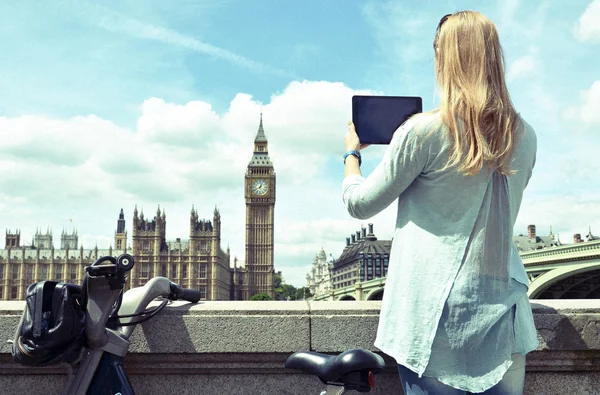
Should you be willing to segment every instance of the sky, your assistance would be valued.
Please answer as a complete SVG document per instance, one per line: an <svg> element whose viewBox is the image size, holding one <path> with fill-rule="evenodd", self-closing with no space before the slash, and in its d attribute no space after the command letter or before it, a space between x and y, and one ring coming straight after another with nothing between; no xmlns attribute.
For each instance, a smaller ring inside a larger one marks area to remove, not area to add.
<svg viewBox="0 0 600 395"><path fill-rule="evenodd" d="M244 174L251 156L261 113L277 178L275 217L275 267L289 284L303 287L315 255L322 249L335 259L343 250L347 236L371 222L379 239L391 239L396 215L395 203L367 222L350 218L342 202L344 137L351 114L351 97L356 94L422 96L425 112L436 107L432 41L436 25L444 14L469 9L481 12L496 23L505 55L507 84L515 107L538 134L537 162L514 229L515 234L526 233L528 224L536 224L538 235L558 234L563 243L571 243L574 233L600 232L600 24L600 0L544 1L368 1L339 0L294 2L277 0L79 1L75 0L0 2L2 48L0 55L0 230L18 230L27 244L38 228L51 228L58 249L61 230L77 231L83 248L107 248L113 242L119 211L123 208L130 237L134 205L152 217L159 206L166 211L168 240L188 238L190 209L196 207L201 218L211 219L215 205L221 210L223 250L229 245L233 256L244 261L245 225ZM384 147L370 147L362 151L365 176L380 162Z"/></svg>

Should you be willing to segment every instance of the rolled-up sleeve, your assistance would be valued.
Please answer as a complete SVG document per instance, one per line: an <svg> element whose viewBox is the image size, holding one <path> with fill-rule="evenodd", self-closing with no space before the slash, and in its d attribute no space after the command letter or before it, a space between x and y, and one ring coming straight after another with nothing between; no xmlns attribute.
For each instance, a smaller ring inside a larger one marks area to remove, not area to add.
<svg viewBox="0 0 600 395"><path fill-rule="evenodd" d="M402 194L410 185L425 169L429 160L429 152L427 138L423 136L423 128L417 124L413 118L400 127L395 133L380 163L368 177L353 175L345 177L343 181L343 200L350 215L358 219L367 219L377 214L386 208Z"/></svg>

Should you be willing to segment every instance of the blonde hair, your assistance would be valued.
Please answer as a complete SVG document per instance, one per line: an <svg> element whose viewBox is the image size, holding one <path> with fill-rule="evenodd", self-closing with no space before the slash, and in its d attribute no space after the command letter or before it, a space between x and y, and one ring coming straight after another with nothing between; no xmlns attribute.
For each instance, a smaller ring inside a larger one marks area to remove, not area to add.
<svg viewBox="0 0 600 395"><path fill-rule="evenodd" d="M496 28L493 22L480 13L471 11L463 11L443 17L439 24L434 41L437 81L440 88L440 113L442 121L449 129L452 140L451 154L444 169L457 165L459 171L466 175L476 175L484 165L505 175L516 174L509 166L510 160L520 119L513 106L506 86L504 74L504 59Z"/></svg>

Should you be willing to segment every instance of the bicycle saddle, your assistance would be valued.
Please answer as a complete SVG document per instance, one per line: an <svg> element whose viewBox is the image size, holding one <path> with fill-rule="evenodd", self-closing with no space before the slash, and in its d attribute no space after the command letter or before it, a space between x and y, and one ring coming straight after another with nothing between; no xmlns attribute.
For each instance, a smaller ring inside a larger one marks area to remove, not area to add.
<svg viewBox="0 0 600 395"><path fill-rule="evenodd" d="M370 351L363 349L350 349L338 355L330 355L313 352L299 352L295 353L288 358L285 364L286 368L298 369L310 374L318 376L320 380L326 383L331 382L345 381L341 379L351 372L355 372L367 370L371 370L375 373L382 371L385 367L385 363L382 357Z"/></svg>

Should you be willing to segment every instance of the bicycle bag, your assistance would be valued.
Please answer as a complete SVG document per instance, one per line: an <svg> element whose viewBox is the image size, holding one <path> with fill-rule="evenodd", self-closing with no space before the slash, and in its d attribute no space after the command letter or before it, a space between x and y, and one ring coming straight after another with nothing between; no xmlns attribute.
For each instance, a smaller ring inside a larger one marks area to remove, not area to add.
<svg viewBox="0 0 600 395"><path fill-rule="evenodd" d="M12 349L12 356L17 363L30 366L44 366L58 364L64 362L74 362L79 356L81 349L84 344L85 298L81 286L53 281L42 281L31 285L27 288L26 304L21 319L16 331Z"/></svg>

